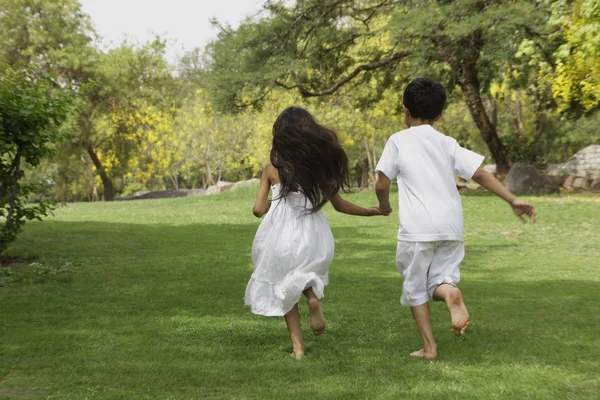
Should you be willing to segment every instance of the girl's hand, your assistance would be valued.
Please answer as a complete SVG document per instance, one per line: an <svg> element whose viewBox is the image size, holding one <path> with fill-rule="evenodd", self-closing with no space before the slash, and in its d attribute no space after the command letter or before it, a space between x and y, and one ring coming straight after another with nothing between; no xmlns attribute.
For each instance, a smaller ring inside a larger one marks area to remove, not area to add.
<svg viewBox="0 0 600 400"><path fill-rule="evenodd" d="M392 208L390 206L384 207L383 207L380 205L377 206L377 207L380 211L382 216L387 216L392 212Z"/></svg>
<svg viewBox="0 0 600 400"><path fill-rule="evenodd" d="M387 216L390 214L391 210L384 210L377 206L374 206L367 209L373 213L370 215L376 216L380 215L383 216Z"/></svg>

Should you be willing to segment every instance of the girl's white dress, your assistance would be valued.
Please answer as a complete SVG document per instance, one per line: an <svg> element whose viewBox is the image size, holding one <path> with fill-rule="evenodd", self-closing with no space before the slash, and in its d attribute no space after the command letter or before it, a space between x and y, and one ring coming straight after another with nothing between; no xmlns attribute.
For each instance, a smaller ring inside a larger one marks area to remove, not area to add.
<svg viewBox="0 0 600 400"><path fill-rule="evenodd" d="M282 316L289 312L299 300L304 290L311 287L318 298L323 298L324 288L328 283L328 268L333 258L334 250L334 242L332 233L326 218L321 210L313 213L306 213L306 207L311 208L311 203L302 192L289 193L285 198L279 199L280 185L276 184L272 188L272 202L269 210L259 227L252 248L252 260L255 267L245 293L245 303L254 314L269 316Z"/></svg>

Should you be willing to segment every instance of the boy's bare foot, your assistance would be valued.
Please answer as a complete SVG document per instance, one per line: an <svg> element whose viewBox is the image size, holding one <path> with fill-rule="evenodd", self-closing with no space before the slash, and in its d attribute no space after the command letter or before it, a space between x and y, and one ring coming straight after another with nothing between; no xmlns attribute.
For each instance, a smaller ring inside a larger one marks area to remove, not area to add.
<svg viewBox="0 0 600 400"><path fill-rule="evenodd" d="M436 359L437 357L437 350L433 349L426 351L423 347L423 349L410 353L410 356L420 358L422 358L428 361L432 361Z"/></svg>
<svg viewBox="0 0 600 400"><path fill-rule="evenodd" d="M326 320L323 314L320 304L319 300L315 297L308 298L308 306L310 313L310 325L313 332L316 337L322 334L326 331Z"/></svg>
<svg viewBox="0 0 600 400"><path fill-rule="evenodd" d="M451 289L446 300L446 303L451 315L452 327L456 336L460 336L464 334L470 324L470 320L468 312L465 305L463 301L462 294L458 288L455 287Z"/></svg>

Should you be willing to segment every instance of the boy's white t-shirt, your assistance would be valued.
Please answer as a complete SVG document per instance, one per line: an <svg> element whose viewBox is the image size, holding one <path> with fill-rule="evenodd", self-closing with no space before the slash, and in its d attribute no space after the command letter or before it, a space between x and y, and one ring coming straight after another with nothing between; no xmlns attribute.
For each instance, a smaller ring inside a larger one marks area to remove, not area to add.
<svg viewBox="0 0 600 400"><path fill-rule="evenodd" d="M455 175L470 180L485 158L460 146L454 139L439 132L429 125L420 125L396 133L389 138L376 168L380 172L390 179L398 181L400 227L397 240L410 241L432 241L449 240L464 241L464 232L461 199L456 186Z"/></svg>

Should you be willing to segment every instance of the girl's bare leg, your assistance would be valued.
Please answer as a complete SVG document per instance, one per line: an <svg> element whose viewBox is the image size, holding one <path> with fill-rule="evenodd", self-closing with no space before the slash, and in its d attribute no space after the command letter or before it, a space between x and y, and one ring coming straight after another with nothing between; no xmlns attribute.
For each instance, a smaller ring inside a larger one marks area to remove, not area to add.
<svg viewBox="0 0 600 400"><path fill-rule="evenodd" d="M295 304L293 308L284 316L293 346L293 356L298 360L302 359L304 355L304 348L300 323L300 316L298 308L298 304Z"/></svg>
<svg viewBox="0 0 600 400"><path fill-rule="evenodd" d="M303 293L307 298L308 306L310 313L310 322L311 328L316 336L320 335L325 332L326 328L326 320L323 314L320 304L319 300L315 294L312 288L307 288Z"/></svg>
<svg viewBox="0 0 600 400"><path fill-rule="evenodd" d="M424 346L423 349L413 352L409 355L416 357L423 358L427 360L434 360L437 356L437 346L433 338L430 317L429 303L425 303L418 306L412 306L411 308L416 324L424 342Z"/></svg>

